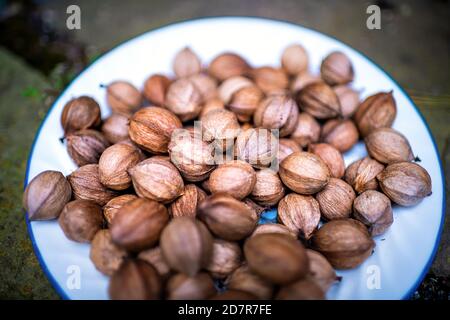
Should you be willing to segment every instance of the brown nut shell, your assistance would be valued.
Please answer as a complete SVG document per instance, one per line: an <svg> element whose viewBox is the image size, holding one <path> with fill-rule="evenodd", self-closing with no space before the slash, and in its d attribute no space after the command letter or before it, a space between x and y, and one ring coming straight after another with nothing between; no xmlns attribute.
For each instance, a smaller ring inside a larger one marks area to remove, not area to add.
<svg viewBox="0 0 450 320"><path fill-rule="evenodd" d="M219 55L211 61L208 67L208 73L212 76L220 81L222 81L234 76L238 76L243 75L249 72L250 68L249 64L240 56L234 53L225 52Z"/></svg>
<svg viewBox="0 0 450 320"><path fill-rule="evenodd" d="M255 211L251 209L242 202L224 193L217 193L208 197L199 205L197 213L198 218L204 222L213 234L225 240L234 241L240 240L251 234L255 228L258 220L258 216Z"/></svg>
<svg viewBox="0 0 450 320"><path fill-rule="evenodd" d="M283 69L275 68L267 66L256 68L251 71L251 76L255 83L265 94L269 95L278 94L282 94L286 92L289 84L289 80L287 75Z"/></svg>
<svg viewBox="0 0 450 320"><path fill-rule="evenodd" d="M162 286L161 280L155 268L149 264L139 259L127 259L121 266L118 271L113 274L110 280L108 291L109 295L112 300L156 300L161 298Z"/></svg>
<svg viewBox="0 0 450 320"><path fill-rule="evenodd" d="M111 224L110 229L113 242L129 251L139 251L151 247L156 244L164 227L168 223L169 217L167 210L163 205L155 201L142 198L138 198L123 205L116 213Z"/></svg>
<svg viewBox="0 0 450 320"><path fill-rule="evenodd" d="M148 249L147 249L140 252L138 256L138 259L145 261L153 266L157 271L161 278L165 279L169 276L171 272L170 268L164 258L161 251L161 250L160 246Z"/></svg>
<svg viewBox="0 0 450 320"><path fill-rule="evenodd" d="M155 105L160 106L164 105L166 93L169 86L171 82L169 78L164 75L156 74L151 76L145 81L143 90L143 94L148 101Z"/></svg>
<svg viewBox="0 0 450 320"><path fill-rule="evenodd" d="M340 85L333 88L337 96L341 106L341 116L345 119L352 117L357 110L360 104L359 92L345 85Z"/></svg>
<svg viewBox="0 0 450 320"><path fill-rule="evenodd" d="M176 219L173 219L163 231L160 240L160 245L164 259L172 269L185 274L189 276L193 276L198 273L201 269L207 266L211 258L213 247L213 242L211 234L202 222L188 217L180 217Z"/></svg>
<svg viewBox="0 0 450 320"><path fill-rule="evenodd" d="M109 145L109 143L105 137L99 132L95 130L85 129L87 130L83 130L70 133L66 136L67 148L69 155L78 166L82 166L88 164L93 164L98 163L100 157L103 152Z"/></svg>
<svg viewBox="0 0 450 320"><path fill-rule="evenodd" d="M216 294L216 290L212 278L206 273L202 272L192 276L188 276L182 273L175 274L168 280L166 290L167 292L165 297L169 300L202 300L207 299Z"/></svg>
<svg viewBox="0 0 450 320"><path fill-rule="evenodd" d="M339 269L351 269L356 267L363 263L372 253L375 246L375 242L371 238L367 228L361 222L351 219L337 219L324 224L314 235L312 239L312 244L313 248L325 256L334 268Z"/></svg>
<svg viewBox="0 0 450 320"><path fill-rule="evenodd" d="M326 119L333 118L341 114L341 112L339 100L336 94L330 86L323 82L313 82L302 89L298 92L297 97L297 102L301 110L306 112L318 119Z"/></svg>
<svg viewBox="0 0 450 320"><path fill-rule="evenodd" d="M67 133L97 127L101 122L101 113L99 104L92 98L87 96L80 96L80 97L72 99L66 103L63 109L61 116L61 124L66 134Z"/></svg>
<svg viewBox="0 0 450 320"><path fill-rule="evenodd" d="M114 81L107 86L107 101L112 110L116 113L131 114L138 110L142 103L142 96L139 90L133 85L129 82L125 81Z"/></svg>
<svg viewBox="0 0 450 320"><path fill-rule="evenodd" d="M169 205L169 212L171 216L175 218L185 216L195 218L198 205L207 197L206 193L201 189L194 184L189 184L185 186L183 194Z"/></svg>
<svg viewBox="0 0 450 320"><path fill-rule="evenodd" d="M281 163L286 157L294 152L298 151L302 151L302 150L298 143L292 139L282 138L278 141L279 146L278 155L278 163Z"/></svg>
<svg viewBox="0 0 450 320"><path fill-rule="evenodd" d="M322 217L328 220L341 219L350 217L352 212L352 208L353 202L356 196L354 191L352 187L344 181L340 179L331 178L325 188L319 192L316 196L316 198L319 204Z"/></svg>
<svg viewBox="0 0 450 320"><path fill-rule="evenodd" d="M92 201L84 200L75 200L66 204L59 217L58 221L61 228L68 239L78 242L91 242L97 232L102 228L103 222L102 208Z"/></svg>
<svg viewBox="0 0 450 320"><path fill-rule="evenodd" d="M297 240L297 232L291 230L284 225L283 224L275 223L265 223L263 224L259 224L255 229L251 236L254 236L259 234L274 233L287 235L292 237Z"/></svg>
<svg viewBox="0 0 450 320"><path fill-rule="evenodd" d="M127 252L113 243L111 237L110 231L106 229L98 231L95 235L92 241L90 251L90 259L94 264L97 270L98 270L104 274L110 276L116 271L117 271L124 260L127 256Z"/></svg>
<svg viewBox="0 0 450 320"><path fill-rule="evenodd" d="M293 193L291 193L284 197L278 204L278 221L287 227L292 232L299 235L305 239L309 239L317 227L319 223L321 215L318 202L311 196L305 196Z"/></svg>
<svg viewBox="0 0 450 320"><path fill-rule="evenodd" d="M303 277L308 273L308 262L305 249L301 243L289 236L280 234L260 234L247 239L244 245L244 255L251 270L265 279L277 284L287 284Z"/></svg>
<svg viewBox="0 0 450 320"><path fill-rule="evenodd" d="M158 107L146 107L135 113L130 119L129 132L130 139L140 147L145 150L150 152L159 154L167 152L167 147L170 141L173 131L182 127L182 124L179 118L169 110Z"/></svg>
<svg viewBox="0 0 450 320"><path fill-rule="evenodd" d="M367 190L374 190L378 189L378 183L375 177L384 169L384 165L373 159L369 157L365 157L350 164L347 168L345 174L345 181L351 185L357 193L361 193Z"/></svg>
<svg viewBox="0 0 450 320"><path fill-rule="evenodd" d="M250 196L254 201L263 206L272 206L278 203L282 199L285 194L285 189L277 172L275 172L269 169L263 169L256 172L256 182L254 186Z"/></svg>
<svg viewBox="0 0 450 320"><path fill-rule="evenodd" d="M165 100L165 106L176 115L178 116L181 121L185 122L193 119L197 117L201 111L202 103L202 97L200 92L194 84L193 82L188 79L179 79L172 83L168 88Z"/></svg>
<svg viewBox="0 0 450 320"><path fill-rule="evenodd" d="M102 125L101 130L105 138L112 144L114 144L125 140L129 138L128 132L129 128L129 116L121 114L113 114L105 120Z"/></svg>
<svg viewBox="0 0 450 320"><path fill-rule="evenodd" d="M309 263L309 272L308 277L312 280L326 293L332 285L339 279L337 276L335 271L332 266L324 256L318 252L307 248L306 252L308 257Z"/></svg>
<svg viewBox="0 0 450 320"><path fill-rule="evenodd" d="M48 220L57 218L66 204L70 201L72 194L72 190L71 186L62 173L57 171L48 170L40 173L29 182L24 192L22 202L30 220Z"/></svg>
<svg viewBox="0 0 450 320"><path fill-rule="evenodd" d="M416 163L406 162L392 164L387 166L381 173L377 175L377 179L384 194L388 196L393 202L403 206L412 206L422 201L424 197L431 195L432 191L432 184L431 177L425 169Z"/></svg>
<svg viewBox="0 0 450 320"><path fill-rule="evenodd" d="M114 198L109 201L104 205L103 210L103 214L106 221L108 225L110 225L115 215L120 208L125 204L133 200L137 199L137 196L132 194L124 194L126 195L121 195Z"/></svg>
<svg viewBox="0 0 450 320"><path fill-rule="evenodd" d="M358 141L359 135L357 128L352 120L343 120L333 119L326 122L322 128L321 137L322 141L331 145L341 152L345 152L352 148Z"/></svg>
<svg viewBox="0 0 450 320"><path fill-rule="evenodd" d="M319 156L327 165L330 170L331 176L335 178L343 178L345 171L345 163L342 154L336 148L329 144L323 143L316 144L312 144L308 146L308 151Z"/></svg>
<svg viewBox="0 0 450 320"><path fill-rule="evenodd" d="M198 73L201 71L201 62L198 56L189 47L185 47L176 54L173 63L173 68L174 72L178 78L188 77Z"/></svg>
<svg viewBox="0 0 450 320"><path fill-rule="evenodd" d="M367 226L372 236L376 236L385 232L393 223L393 214L390 200L386 195L374 190L369 190L360 194L355 200L353 206L353 216Z"/></svg>
<svg viewBox="0 0 450 320"><path fill-rule="evenodd" d="M295 128L290 137L303 148L307 147L311 143L315 143L319 141L320 136L321 128L319 124L314 117L307 113L303 112L299 114L297 123Z"/></svg>
<svg viewBox="0 0 450 320"><path fill-rule="evenodd" d="M322 78L330 85L334 85L345 84L349 82L353 81L354 73L352 64L348 56L341 52L336 51L329 54L322 62L320 69Z"/></svg>
<svg viewBox="0 0 450 320"><path fill-rule="evenodd" d="M399 162L410 161L414 160L414 156L409 142L405 136L396 130L389 128L380 128L372 131L365 139L366 148L370 156L381 163L388 164Z"/></svg>
<svg viewBox="0 0 450 320"><path fill-rule="evenodd" d="M211 258L205 269L210 273L213 278L218 279L222 279L226 277L232 273L236 269L241 265L242 261L242 252L240 247L238 243L224 240L220 239L214 239L212 253Z"/></svg>
<svg viewBox="0 0 450 320"><path fill-rule="evenodd" d="M264 279L252 271L250 269L246 263L235 270L227 280L227 286L228 290L237 290L246 292L250 293L254 295L259 299L263 300L267 300L272 298L274 287L270 282Z"/></svg>
<svg viewBox="0 0 450 320"><path fill-rule="evenodd" d="M308 55L305 49L302 45L298 44L292 44L285 48L282 54L281 59L281 64L284 70L290 75L294 76L300 73L307 71L309 60Z"/></svg>
<svg viewBox="0 0 450 320"><path fill-rule="evenodd" d="M285 185L297 193L302 194L313 194L323 189L330 179L330 172L328 167L323 160L322 160L317 156L313 154L305 152L294 152L283 160L280 165L279 175Z"/></svg>
<svg viewBox="0 0 450 320"><path fill-rule="evenodd" d="M261 128L250 128L240 133L237 138L235 146L235 153L237 158L248 163L256 168L262 168L272 166L277 159L278 151L278 139L270 130Z"/></svg>

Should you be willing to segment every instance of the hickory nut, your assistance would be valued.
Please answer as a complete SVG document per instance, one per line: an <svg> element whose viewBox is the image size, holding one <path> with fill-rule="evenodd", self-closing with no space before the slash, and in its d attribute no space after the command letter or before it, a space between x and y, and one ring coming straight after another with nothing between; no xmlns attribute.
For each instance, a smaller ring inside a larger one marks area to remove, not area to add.
<svg viewBox="0 0 450 320"><path fill-rule="evenodd" d="M280 166L279 174L281 179L285 185L297 193L304 194L313 194L324 188L330 179L330 172L328 167L323 160L322 160L317 156L313 154L305 152L294 152L283 160Z"/></svg>
<svg viewBox="0 0 450 320"><path fill-rule="evenodd" d="M403 206L412 206L420 202L425 197L431 195L432 189L432 185L430 176L426 170L417 163L403 162L392 164L387 166L382 172L377 175L377 179L384 194L388 196L393 202Z"/></svg>
<svg viewBox="0 0 450 320"><path fill-rule="evenodd" d="M140 252L138 256L139 259L147 262L153 266L157 271L160 276L164 279L165 279L169 276L171 271L170 268L162 255L161 249L159 246L153 248L147 249Z"/></svg>
<svg viewBox="0 0 450 320"><path fill-rule="evenodd" d="M126 195L121 195L112 199L105 204L103 208L103 214L106 221L109 226L111 224L114 217L118 210L125 204L133 200L137 199L137 196L130 194L124 194Z"/></svg>
<svg viewBox="0 0 450 320"><path fill-rule="evenodd" d="M98 231L95 235L92 241L90 251L90 258L97 269L104 274L111 276L120 266L124 260L127 256L126 251L120 248L112 242L110 231L106 229Z"/></svg>
<svg viewBox="0 0 450 320"><path fill-rule="evenodd" d="M278 163L281 163L286 157L294 152L299 151L301 151L301 148L297 142L292 139L282 138L278 141L279 146L278 155Z"/></svg>
<svg viewBox="0 0 450 320"><path fill-rule="evenodd" d="M378 191L368 190L359 195L354 202L354 217L367 226L372 236L380 235L386 231L393 222L393 215L390 199Z"/></svg>
<svg viewBox="0 0 450 320"><path fill-rule="evenodd" d="M250 197L259 204L263 206L272 206L278 203L281 198L285 195L285 190L278 174L270 169L263 169L256 172L256 182L251 193Z"/></svg>
<svg viewBox="0 0 450 320"><path fill-rule="evenodd" d="M251 71L251 76L255 83L264 93L268 95L277 94L281 94L285 93L289 84L289 80L286 74L283 69L281 69L265 66L267 67L262 67L256 68Z"/></svg>
<svg viewBox="0 0 450 320"><path fill-rule="evenodd" d="M361 193L367 190L376 190L378 187L378 183L376 177L385 167L377 161L369 157L364 158L356 161L349 165L346 170L345 175L345 181L352 186L357 193Z"/></svg>
<svg viewBox="0 0 450 320"><path fill-rule="evenodd" d="M180 217L185 216L194 218L196 215L197 207L207 196L205 192L194 184L189 184L185 186L183 194L178 198L170 204L169 211L172 217Z"/></svg>
<svg viewBox="0 0 450 320"><path fill-rule="evenodd" d="M101 122L101 113L100 108L98 104L93 98L85 96L81 96L71 100L65 104L64 108L61 115L61 124L65 132L65 133L97 127Z"/></svg>
<svg viewBox="0 0 450 320"><path fill-rule="evenodd" d="M292 133L291 138L296 142L303 148L311 143L315 143L319 141L321 128L318 122L310 114L306 113L300 113L294 130Z"/></svg>
<svg viewBox="0 0 450 320"><path fill-rule="evenodd" d="M109 145L109 143L105 137L99 132L95 130L87 129L67 134L66 138L67 144L67 150L70 156L73 160L78 166L82 166L88 164L96 164L99 160L100 156L103 152Z"/></svg>
<svg viewBox="0 0 450 320"><path fill-rule="evenodd" d="M224 109L215 109L217 110L212 110L203 116L201 125L202 127L203 140L209 142L215 142L216 146L220 149L225 150L229 148L233 145L234 139L239 135L240 131L240 126L237 119L236 115L232 112Z"/></svg>
<svg viewBox="0 0 450 320"><path fill-rule="evenodd" d="M289 194L280 201L278 205L278 221L287 227L292 232L299 235L305 239L309 239L317 227L319 223L321 215L318 202L311 196L305 196L293 193Z"/></svg>
<svg viewBox="0 0 450 320"><path fill-rule="evenodd" d="M264 96L261 90L256 86L249 86L241 89L234 93L230 102L227 107L236 114L238 118L238 120L242 122L250 120L255 112Z"/></svg>
<svg viewBox="0 0 450 320"><path fill-rule="evenodd" d="M201 62L199 58L189 47L185 47L177 53L174 59L173 64L173 68L176 75L180 78L187 77L199 73L201 70Z"/></svg>
<svg viewBox="0 0 450 320"><path fill-rule="evenodd" d="M320 70L321 70L321 75L325 82L326 82L330 85L334 85L345 84L352 81L354 76L353 66L350 60L344 53L336 51L329 54L322 62Z"/></svg>
<svg viewBox="0 0 450 320"><path fill-rule="evenodd" d="M291 236L295 239L297 239L298 232L297 231L293 231L286 227L285 225L277 223L266 223L262 224L259 224L255 229L251 236L254 236L260 234L273 233L282 234L286 235Z"/></svg>
<svg viewBox="0 0 450 320"><path fill-rule="evenodd" d="M142 101L142 96L138 89L130 83L126 81L114 81L107 86L107 101L113 112L127 114L132 114L140 108Z"/></svg>
<svg viewBox="0 0 450 320"><path fill-rule="evenodd" d="M164 259L172 269L190 276L194 276L201 269L207 266L211 258L213 247L213 242L211 234L202 222L188 217L180 217L176 219L173 219L163 231L160 240L160 245Z"/></svg>
<svg viewBox="0 0 450 320"><path fill-rule="evenodd" d="M269 130L261 128L252 128L241 132L237 138L235 146L235 153L237 158L250 164L256 168L262 168L270 166L277 159L278 145L278 138Z"/></svg>
<svg viewBox="0 0 450 320"><path fill-rule="evenodd" d="M48 220L57 218L66 204L70 201L72 194L71 186L64 176L61 172L48 170L42 172L32 179L26 188L23 197L23 206L27 212L29 220Z"/></svg>
<svg viewBox="0 0 450 320"><path fill-rule="evenodd" d="M298 44L293 44L284 49L282 54L281 61L282 66L285 71L290 75L294 76L307 70L309 60L308 55L304 47Z"/></svg>
<svg viewBox="0 0 450 320"><path fill-rule="evenodd" d="M270 282L264 279L252 271L250 269L246 263L235 270L227 280L227 286L228 290L237 290L247 292L254 294L257 298L265 300L272 298L274 287Z"/></svg>
<svg viewBox="0 0 450 320"><path fill-rule="evenodd" d="M169 86L171 82L170 79L163 75L159 74L156 74L151 76L146 80L144 84L143 93L146 99L153 104L159 106L163 106L165 102L165 97Z"/></svg>
<svg viewBox="0 0 450 320"><path fill-rule="evenodd" d="M297 102L301 110L306 112L318 119L327 119L335 117L341 114L341 109L340 105L339 100L336 94L330 86L323 82L313 82L302 89L298 92L297 97Z"/></svg>
<svg viewBox="0 0 450 320"><path fill-rule="evenodd" d="M215 58L211 61L208 67L208 73L220 81L222 81L234 76L238 76L243 75L249 72L250 68L249 64L240 56L236 54L232 53L222 53Z"/></svg>
<svg viewBox="0 0 450 320"><path fill-rule="evenodd" d="M370 156L382 163L387 164L396 163L394 162L412 161L414 158L409 142L405 136L396 130L389 128L381 128L373 130L365 139L366 147Z"/></svg>
<svg viewBox="0 0 450 320"><path fill-rule="evenodd" d="M325 292L327 292L331 285L336 282L338 278L335 271L331 265L328 261L323 255L316 251L307 248L306 252L308 257L309 263L309 277Z"/></svg>
<svg viewBox="0 0 450 320"><path fill-rule="evenodd" d="M168 110L158 107L146 107L135 113L130 120L129 131L130 139L140 147L145 150L154 153L166 153L168 144L169 144L173 131L182 127L181 121L175 114Z"/></svg>
<svg viewBox="0 0 450 320"><path fill-rule="evenodd" d="M362 136L365 137L375 129L383 127L390 127L395 119L397 111L396 108L396 103L391 92L381 92L368 97L361 104L358 108L354 116L355 121Z"/></svg>
<svg viewBox="0 0 450 320"><path fill-rule="evenodd" d="M128 171L131 176L134 188L137 194L141 197L143 197L164 203L171 202L182 194L184 187L184 183L180 174L174 165L169 161L153 157L145 160L132 167Z"/></svg>
<svg viewBox="0 0 450 320"><path fill-rule="evenodd" d="M128 132L129 128L129 116L121 114L113 114L105 120L102 126L101 130L105 138L112 144L120 142L129 138Z"/></svg>
<svg viewBox="0 0 450 320"><path fill-rule="evenodd" d="M202 300L207 299L216 294L216 290L212 278L206 273L202 272L193 276L189 276L182 273L174 275L168 280L166 290L167 292L165 297L169 300Z"/></svg>
<svg viewBox="0 0 450 320"><path fill-rule="evenodd" d="M307 274L309 267L306 252L302 244L298 241L289 236L281 234L259 234L247 239L244 245L244 253L248 264L251 270L265 279L276 284L287 284L303 277Z"/></svg>
<svg viewBox="0 0 450 320"><path fill-rule="evenodd" d="M180 120L184 122L191 120L197 117L201 111L202 103L202 97L200 92L194 84L193 82L188 79L179 79L172 83L169 87L167 91L165 102L166 107L181 119Z"/></svg>
<svg viewBox="0 0 450 320"><path fill-rule="evenodd" d="M331 176L335 178L340 178L344 176L345 170L345 165L344 160L341 153L336 148L331 145L324 143L320 143L314 144L309 145L308 151L319 156L327 165L330 170Z"/></svg>
<svg viewBox="0 0 450 320"><path fill-rule="evenodd" d="M208 197L200 203L197 214L198 218L206 224L213 234L225 240L234 241L240 240L251 234L255 228L258 220L258 216L256 212L243 203L228 195L223 193L217 193Z"/></svg>
<svg viewBox="0 0 450 320"><path fill-rule="evenodd" d="M222 279L226 277L239 267L241 263L242 254L240 246L236 242L232 242L219 239L214 239L211 259L205 268L211 275L214 279Z"/></svg>
<svg viewBox="0 0 450 320"><path fill-rule="evenodd" d="M339 100L341 108L341 115L344 119L352 117L358 108L360 104L359 96L359 92L358 92L347 86L343 85L340 85L333 88Z"/></svg>
<svg viewBox="0 0 450 320"><path fill-rule="evenodd" d="M352 120L343 120L333 119L326 122L322 128L321 139L322 141L331 145L341 152L347 151L353 147L357 142L359 138L359 134L357 128Z"/></svg>
<svg viewBox="0 0 450 320"><path fill-rule="evenodd" d="M324 224L313 236L312 241L314 249L324 255L334 268L339 269L351 269L357 267L367 259L371 254L375 246L375 242L371 238L367 229L361 222L351 219L337 219Z"/></svg>
<svg viewBox="0 0 450 320"><path fill-rule="evenodd" d="M102 208L92 201L84 200L75 200L66 204L59 217L58 221L60 226L67 238L77 242L90 242L98 231L102 228L103 222Z"/></svg>
<svg viewBox="0 0 450 320"><path fill-rule="evenodd" d="M155 201L142 198L138 198L124 204L115 214L110 227L111 234L113 242L129 251L139 251L152 246L158 241L162 230L169 220L169 216L165 207L161 204Z"/></svg>
<svg viewBox="0 0 450 320"><path fill-rule="evenodd" d="M326 220L330 220L346 218L350 217L352 210L353 202L356 196L354 191L352 187L341 179L331 178L325 188L319 192L316 196L316 198L319 204L322 215Z"/></svg>

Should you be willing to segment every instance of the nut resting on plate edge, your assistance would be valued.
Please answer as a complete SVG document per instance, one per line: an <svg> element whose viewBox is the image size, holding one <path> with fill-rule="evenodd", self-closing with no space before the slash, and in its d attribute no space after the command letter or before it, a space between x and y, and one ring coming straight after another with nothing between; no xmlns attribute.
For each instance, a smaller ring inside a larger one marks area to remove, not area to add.
<svg viewBox="0 0 450 320"><path fill-rule="evenodd" d="M417 204L432 193L432 180L425 168L413 162L414 155L407 137L392 127L398 112L393 91L376 92L360 98L361 90L352 86L355 73L352 62L344 52L332 52L321 61L320 74L310 73L310 57L307 47L294 43L283 50L277 66L253 66L237 53L223 52L206 64L192 48L182 47L172 60L173 74L148 74L138 88L127 79L112 79L102 92L113 114L102 120L99 104L91 97L81 96L68 101L63 108L60 120L70 164L79 168L65 174L51 170L43 171L30 180L23 194L23 204L29 220L56 220L67 239L90 246L89 257L96 269L109 278L108 294L111 299L225 300L236 299L325 299L331 287L340 285L335 269L355 269L369 259L381 234L387 238L396 228L386 232L394 222L396 205L408 207ZM346 166L347 154L362 138L368 153Z"/></svg>

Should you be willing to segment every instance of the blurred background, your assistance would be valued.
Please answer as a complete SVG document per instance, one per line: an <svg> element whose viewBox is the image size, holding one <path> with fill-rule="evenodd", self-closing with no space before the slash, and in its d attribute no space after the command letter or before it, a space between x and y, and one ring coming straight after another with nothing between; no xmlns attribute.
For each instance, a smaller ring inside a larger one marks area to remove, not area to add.
<svg viewBox="0 0 450 320"><path fill-rule="evenodd" d="M408 1L380 0L376 1L350 0L333 1L329 0L304 1L296 0L231 0L217 1L157 0L149 1L127 0L90 1L36 0L11 1L0 0L0 294L0 298L25 299L58 299L57 295L42 271L33 252L27 232L21 203L22 189L28 154L36 131L51 104L65 86L82 70L103 53L120 43L139 34L174 22L208 16L238 15L243 16L258 16L293 22L333 36L365 54L391 74L406 90L423 113L437 142L446 174L447 185L450 177L450 165L449 137L450 131L450 71L449 65L450 41L450 4L448 0L412 0ZM450 224L447 218L437 256L428 274L412 299L449 299L450 264ZM77 4L81 10L81 30L69 30L66 25L67 6ZM375 3L381 10L381 30L370 30L366 27L367 7ZM447 186L447 209L449 207Z"/></svg>

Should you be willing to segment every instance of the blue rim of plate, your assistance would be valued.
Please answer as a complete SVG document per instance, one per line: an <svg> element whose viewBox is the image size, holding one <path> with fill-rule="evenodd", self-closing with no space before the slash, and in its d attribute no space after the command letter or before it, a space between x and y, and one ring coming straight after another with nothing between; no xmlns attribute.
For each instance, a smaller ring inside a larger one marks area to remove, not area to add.
<svg viewBox="0 0 450 320"><path fill-rule="evenodd" d="M434 150L437 156L441 175L441 179L443 194L441 220L438 235L437 235L433 250L421 274L416 281L402 299L410 299L418 287L425 277L435 257L438 250L444 224L446 206L445 183L444 173L441 158L434 137L426 120L421 112L414 102L403 88L393 77L370 58L363 53L344 42L332 36L308 27L292 22L270 18L254 16L209 16L183 20L167 24L144 32L120 43L99 56L73 79L60 94L49 109L39 127L33 141L28 159L24 183L24 189L26 188L29 174L29 170L34 151L35 144L49 115L62 96L72 84L102 58L130 41L157 30L184 23L210 19L228 19L233 18L263 20L285 24L310 30L341 43L354 51L385 74L394 83L407 98L412 105L424 124L433 143ZM65 300L70 300L60 285L55 279L49 270L44 260L36 243L29 219L25 211L25 217L28 231L35 254L46 276L60 297Z"/></svg>

